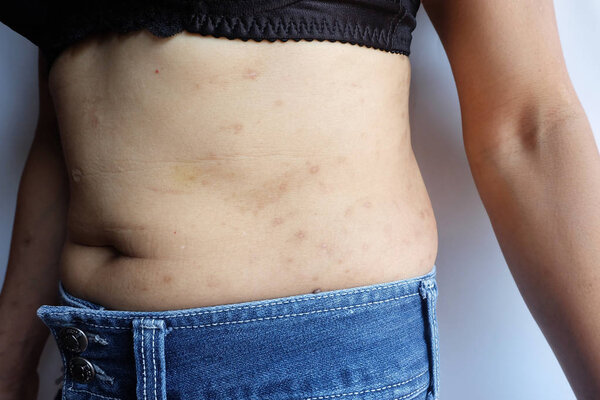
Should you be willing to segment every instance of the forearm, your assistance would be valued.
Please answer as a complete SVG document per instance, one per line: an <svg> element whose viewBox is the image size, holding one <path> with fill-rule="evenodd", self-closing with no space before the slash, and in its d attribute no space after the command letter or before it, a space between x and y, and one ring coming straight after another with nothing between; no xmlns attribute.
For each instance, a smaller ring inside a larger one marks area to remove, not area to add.
<svg viewBox="0 0 600 400"><path fill-rule="evenodd" d="M467 155L475 183L488 214L502 251L514 279L528 307L558 359L578 399L597 399L600 392L600 158L590 126L581 109L574 117L561 120L502 144L497 141L488 147L468 143L471 150Z"/></svg>
<svg viewBox="0 0 600 400"><path fill-rule="evenodd" d="M41 304L57 304L58 263L65 235L68 187L68 183L59 146L56 142L52 143L47 139L34 141L26 163L20 183L6 276L0 298L0 383L4 384L24 373L35 371L42 350L48 335L48 330L37 316L36 311Z"/></svg>

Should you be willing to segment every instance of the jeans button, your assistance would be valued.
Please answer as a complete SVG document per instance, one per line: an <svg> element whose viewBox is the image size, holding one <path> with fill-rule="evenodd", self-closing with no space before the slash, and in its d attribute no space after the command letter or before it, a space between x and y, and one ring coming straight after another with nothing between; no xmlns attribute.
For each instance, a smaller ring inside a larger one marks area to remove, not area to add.
<svg viewBox="0 0 600 400"><path fill-rule="evenodd" d="M93 366L87 359L80 357L75 357L70 360L68 370L70 376L75 380L82 383L86 383L90 381L94 378L95 374L95 370Z"/></svg>
<svg viewBox="0 0 600 400"><path fill-rule="evenodd" d="M75 327L66 327L61 329L59 336L62 347L67 350L74 353L80 353L84 351L87 347L88 341L87 337L84 332L79 329Z"/></svg>

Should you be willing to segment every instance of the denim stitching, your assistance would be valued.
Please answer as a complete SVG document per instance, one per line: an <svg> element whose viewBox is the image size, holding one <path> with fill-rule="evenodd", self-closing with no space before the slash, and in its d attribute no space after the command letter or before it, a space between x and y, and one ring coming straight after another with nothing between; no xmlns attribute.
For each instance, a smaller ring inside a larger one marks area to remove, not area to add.
<svg viewBox="0 0 600 400"><path fill-rule="evenodd" d="M212 314L235 310L240 310L272 306L305 301L312 301L330 297L335 297L378 290L411 284L418 281L411 281L395 283L375 288L353 290L343 293L325 294L306 298L281 301L264 304L248 306L233 306L218 310L207 311L166 315L160 317L162 318L171 318L191 316L207 314ZM131 320L139 317L136 316L111 316L110 319L120 319ZM51 312L52 315L61 315L70 314L71 312L66 311L64 312ZM77 313L81 315L98 316L98 314L92 313ZM101 312L113 312L106 310L97 310Z"/></svg>
<svg viewBox="0 0 600 400"><path fill-rule="evenodd" d="M281 315L277 316L256 318L247 320L228 321L219 323L215 323L199 325L177 326L172 327L172 329L202 328L209 326L215 326L231 324L236 323L245 323L249 322L267 320L288 317L294 317L313 314L315 313L335 311L365 306L373 304L383 303L407 297L416 296L420 294L416 293L414 294L408 295L375 302L371 302L358 305L349 306L318 310L302 313L297 313Z"/></svg>
<svg viewBox="0 0 600 400"><path fill-rule="evenodd" d="M156 374L157 376L155 357L155 346L154 339L155 335L155 331L153 328L152 333L152 354L153 362L154 382L154 400L157 400L157 387Z"/></svg>
<svg viewBox="0 0 600 400"><path fill-rule="evenodd" d="M365 303L356 305L348 306L317 310L303 313L297 313L281 315L269 317L264 317L247 320L239 320L200 325L180 326L170 327L170 329L199 328L209 326L216 326L235 323L244 323L248 322L273 319L287 317L293 317L312 314L314 313L335 311L365 306L382 303L420 295L418 293L402 296L379 301ZM124 330L131 329L128 327L120 327L99 325L83 321L80 322L80 324L108 329L120 329ZM159 329L156 326L149 329Z"/></svg>
<svg viewBox="0 0 600 400"><path fill-rule="evenodd" d="M145 361L144 350L145 344L144 331L143 318L142 318L140 323L141 327L141 345L142 349L141 350L142 361L143 371L143 399L145 400L147 399L146 392L146 374Z"/></svg>
<svg viewBox="0 0 600 400"><path fill-rule="evenodd" d="M301 400L314 400L330 398L345 396L350 395L358 395L363 393L379 391L398 386L403 385L416 379L428 372L429 372L427 369L416 376L412 378L402 382L386 386L380 388L364 390L357 392L351 392L333 395L328 395L315 397L305 398ZM410 394L414 394L414 392Z"/></svg>
<svg viewBox="0 0 600 400"><path fill-rule="evenodd" d="M392 399L395 400L400 400L405 399L412 396L420 393L424 391L428 388L428 384L425 385L406 395L399 398Z"/></svg>
<svg viewBox="0 0 600 400"><path fill-rule="evenodd" d="M439 351L439 328L437 322L437 316L436 305L435 303L432 305L433 311L434 321L433 321L435 325L435 333L434 337L435 343L435 352L434 357L436 368L436 372L439 376L439 361L438 357ZM434 381L433 384L438 390L438 384ZM434 299L432 300L435 302L437 301L437 294L438 296L437 292L436 295ZM437 376L434 376L435 381L436 377ZM436 392L436 396L437 398L437 394Z"/></svg>
<svg viewBox="0 0 600 400"><path fill-rule="evenodd" d="M72 385L66 389L69 391L84 393L94 396L109 400L120 400L122 399L118 398L106 396L101 395L91 392L81 389L74 389Z"/></svg>

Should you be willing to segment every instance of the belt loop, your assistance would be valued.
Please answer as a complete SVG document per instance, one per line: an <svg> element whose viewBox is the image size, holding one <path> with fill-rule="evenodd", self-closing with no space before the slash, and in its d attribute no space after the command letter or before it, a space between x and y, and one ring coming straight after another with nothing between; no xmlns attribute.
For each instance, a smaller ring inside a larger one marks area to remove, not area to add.
<svg viewBox="0 0 600 400"><path fill-rule="evenodd" d="M436 305L438 292L436 279L433 277L422 280L419 288L419 292L422 298L425 302L425 308L427 320L426 328L430 366L430 384L427 396L427 400L439 400L439 342L438 325L436 313Z"/></svg>
<svg viewBox="0 0 600 400"><path fill-rule="evenodd" d="M133 336L137 383L136 386L136 397L140 400L166 400L166 375L164 346L166 325L164 320L147 318L133 319Z"/></svg>

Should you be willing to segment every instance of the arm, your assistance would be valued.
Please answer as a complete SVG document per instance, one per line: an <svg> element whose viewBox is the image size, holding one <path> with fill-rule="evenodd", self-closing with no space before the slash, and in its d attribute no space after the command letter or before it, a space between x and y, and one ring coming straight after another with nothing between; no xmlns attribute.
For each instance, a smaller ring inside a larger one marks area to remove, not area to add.
<svg viewBox="0 0 600 400"><path fill-rule="evenodd" d="M13 231L6 275L0 298L0 399L35 399L37 394L37 366L40 355L48 336L48 330L36 314L37 308L43 304L58 304L58 264L66 230L66 216L68 201L68 179L63 161L58 128L52 102L48 90L45 62L40 54L39 63L39 116L34 138L20 182Z"/></svg>
<svg viewBox="0 0 600 400"><path fill-rule="evenodd" d="M569 78L559 40L552 0L422 0L424 5L446 50L457 86L461 110L465 150L474 180L512 275L523 298L554 352L578 399L599 399L600 386L600 158L591 128Z"/></svg>

